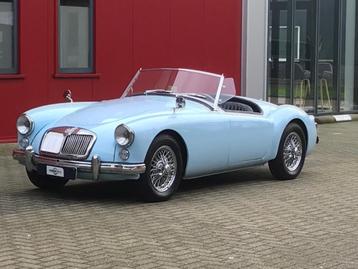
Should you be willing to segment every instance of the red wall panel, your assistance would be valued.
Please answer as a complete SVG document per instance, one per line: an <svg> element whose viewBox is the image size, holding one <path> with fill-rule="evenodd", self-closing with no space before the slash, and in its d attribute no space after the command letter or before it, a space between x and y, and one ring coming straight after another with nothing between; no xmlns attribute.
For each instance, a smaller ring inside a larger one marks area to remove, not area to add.
<svg viewBox="0 0 358 269"><path fill-rule="evenodd" d="M89 77L80 75L64 76L57 74L57 15L56 0L27 0L19 2L19 38L20 74L12 76L0 75L0 98L1 102L0 133L0 142L14 140L16 134L15 125L16 119L21 112L36 106L63 101L63 91L70 88L76 101L109 99L119 97L131 77L139 67L175 67L192 68L221 73L235 77L237 88L240 84L241 42L241 0L96 0L94 28L95 42L95 73Z"/></svg>
<svg viewBox="0 0 358 269"><path fill-rule="evenodd" d="M134 71L133 64L133 25L132 21L133 13L133 0L111 0L110 8L104 4L99 4L97 0L95 29L96 71L100 74L100 78L92 80L95 91L93 96L94 100L114 98L119 97L122 92L123 88L129 81L131 76Z"/></svg>
<svg viewBox="0 0 358 269"><path fill-rule="evenodd" d="M205 69L207 56L206 57L205 23L205 0L199 0L195 1L189 0L182 0L172 2L171 23L171 37L170 35L171 42L172 66L199 69Z"/></svg>
<svg viewBox="0 0 358 269"><path fill-rule="evenodd" d="M133 60L135 68L140 67L146 68L149 67L160 67L168 65L171 57L170 52L170 9L171 1L163 0L134 0L133 21Z"/></svg>

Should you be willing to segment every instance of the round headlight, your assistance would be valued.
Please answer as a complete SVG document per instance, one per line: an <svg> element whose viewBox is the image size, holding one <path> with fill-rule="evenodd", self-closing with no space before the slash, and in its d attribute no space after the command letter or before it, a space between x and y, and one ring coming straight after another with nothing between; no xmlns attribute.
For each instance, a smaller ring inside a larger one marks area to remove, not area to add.
<svg viewBox="0 0 358 269"><path fill-rule="evenodd" d="M127 147L131 145L133 143L134 139L134 132L129 129L126 125L122 124L117 127L115 131L115 138L118 144L123 147Z"/></svg>
<svg viewBox="0 0 358 269"><path fill-rule="evenodd" d="M32 121L27 115L23 114L17 120L17 129L20 134L25 135L29 134L32 130L33 126L33 122Z"/></svg>

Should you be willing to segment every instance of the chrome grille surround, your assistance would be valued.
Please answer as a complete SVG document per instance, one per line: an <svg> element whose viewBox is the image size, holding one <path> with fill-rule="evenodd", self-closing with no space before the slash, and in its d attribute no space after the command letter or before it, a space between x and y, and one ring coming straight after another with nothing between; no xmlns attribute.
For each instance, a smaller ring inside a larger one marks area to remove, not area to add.
<svg viewBox="0 0 358 269"><path fill-rule="evenodd" d="M60 157L66 159L79 160L83 160L87 158L96 140L96 135L92 132L85 129L78 128L72 127L57 127L48 130L43 137L41 142L40 151L40 155Z"/></svg>

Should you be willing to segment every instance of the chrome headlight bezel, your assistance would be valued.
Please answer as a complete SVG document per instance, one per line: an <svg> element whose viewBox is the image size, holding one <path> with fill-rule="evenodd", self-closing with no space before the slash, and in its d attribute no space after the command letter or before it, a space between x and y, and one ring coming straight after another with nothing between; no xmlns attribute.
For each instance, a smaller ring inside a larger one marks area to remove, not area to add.
<svg viewBox="0 0 358 269"><path fill-rule="evenodd" d="M24 114L23 114L18 117L17 122L16 124L18 133L22 135L30 135L33 130L33 128L34 124L32 120L28 115Z"/></svg>
<svg viewBox="0 0 358 269"><path fill-rule="evenodd" d="M117 143L122 147L127 147L131 146L134 140L135 136L134 132L127 126L125 124L121 124L116 128L114 133L114 137Z"/></svg>

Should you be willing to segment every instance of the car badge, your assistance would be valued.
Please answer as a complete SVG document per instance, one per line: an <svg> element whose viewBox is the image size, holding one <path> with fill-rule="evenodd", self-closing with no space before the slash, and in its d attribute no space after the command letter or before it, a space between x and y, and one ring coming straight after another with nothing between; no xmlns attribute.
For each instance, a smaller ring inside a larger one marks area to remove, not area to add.
<svg viewBox="0 0 358 269"><path fill-rule="evenodd" d="M77 128L69 128L65 129L64 134L65 132L65 136L69 136L76 132Z"/></svg>
<svg viewBox="0 0 358 269"><path fill-rule="evenodd" d="M60 175L60 171L61 172L58 168L54 167L48 170L52 173L53 173L53 175L57 176L59 173Z"/></svg>

